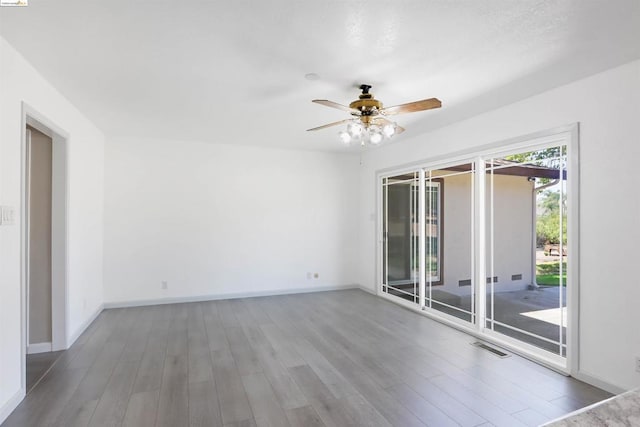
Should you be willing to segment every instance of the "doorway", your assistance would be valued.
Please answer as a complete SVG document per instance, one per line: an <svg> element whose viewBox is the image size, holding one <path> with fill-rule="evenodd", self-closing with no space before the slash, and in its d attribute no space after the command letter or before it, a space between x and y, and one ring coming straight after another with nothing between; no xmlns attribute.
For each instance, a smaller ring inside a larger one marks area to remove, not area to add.
<svg viewBox="0 0 640 427"><path fill-rule="evenodd" d="M27 126L27 177L28 209L28 239L29 256L27 286L28 291L27 318L28 354L51 352L52 347L51 342L52 329L51 320L51 247L52 156L52 139L31 126Z"/></svg>
<svg viewBox="0 0 640 427"><path fill-rule="evenodd" d="M66 293L67 237L67 138L65 133L28 106L23 104L22 185L21 233L22 237L22 340L23 344L22 385L27 394L54 364L63 349L67 349L67 314Z"/></svg>

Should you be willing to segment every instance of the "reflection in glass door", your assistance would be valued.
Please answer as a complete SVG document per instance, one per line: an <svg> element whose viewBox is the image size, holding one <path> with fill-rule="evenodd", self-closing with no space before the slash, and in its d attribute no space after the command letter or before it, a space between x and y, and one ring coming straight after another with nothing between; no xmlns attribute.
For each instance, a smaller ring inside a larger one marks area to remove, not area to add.
<svg viewBox="0 0 640 427"><path fill-rule="evenodd" d="M382 182L383 220L382 289L384 293L412 302L428 311L432 310L468 322L475 323L475 284L473 263L474 189L475 164L471 162L414 172L384 178ZM424 272L421 277L421 256L423 256L422 267ZM421 171L425 179L420 182ZM420 294L420 285L424 291Z"/></svg>
<svg viewBox="0 0 640 427"><path fill-rule="evenodd" d="M473 210L474 178L475 172L474 163L464 163L425 171L425 250L426 256L425 309L432 309L471 323L475 323L475 294L473 260Z"/></svg>
<svg viewBox="0 0 640 427"><path fill-rule="evenodd" d="M419 304L419 247L418 198L418 171L383 179L382 197L383 201L383 249L382 260L383 292Z"/></svg>
<svg viewBox="0 0 640 427"><path fill-rule="evenodd" d="M566 323L567 233L567 156L566 145L524 152L486 159L487 217L487 251L486 328L563 357L566 357Z"/></svg>

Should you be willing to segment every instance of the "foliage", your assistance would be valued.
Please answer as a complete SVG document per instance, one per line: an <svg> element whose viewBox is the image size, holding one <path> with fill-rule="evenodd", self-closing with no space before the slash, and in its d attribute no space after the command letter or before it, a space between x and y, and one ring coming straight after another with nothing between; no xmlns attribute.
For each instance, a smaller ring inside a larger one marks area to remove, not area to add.
<svg viewBox="0 0 640 427"><path fill-rule="evenodd" d="M538 198L537 204L539 209L537 217L536 228L536 239L538 246L546 243L555 244L560 244L559 234L560 228L560 195L559 191L545 190ZM567 243L566 234L567 236L567 219L565 206L567 197L563 194L563 216L562 227L563 245Z"/></svg>
<svg viewBox="0 0 640 427"><path fill-rule="evenodd" d="M545 190L542 194L538 203L538 207L542 209L546 212L557 212L559 208L559 202L560 196L559 192L550 190Z"/></svg>
<svg viewBox="0 0 640 427"><path fill-rule="evenodd" d="M538 285L553 286L558 286L560 282L560 273L559 269L560 263L558 262L552 262L548 263L541 263L536 265L536 282ZM567 272L566 274L567 263L563 261L563 271L562 278L564 286L566 286Z"/></svg>
<svg viewBox="0 0 640 427"><path fill-rule="evenodd" d="M519 163L523 163L560 170L561 166L565 164L566 150L562 147L557 146L541 150L534 151L515 154L503 157L506 160ZM537 178L536 181L541 184L546 184L552 181L548 178Z"/></svg>
<svg viewBox="0 0 640 427"><path fill-rule="evenodd" d="M560 279L560 275L537 275L536 278L536 282L538 285L545 286L559 286ZM566 286L566 274L563 274L563 286Z"/></svg>
<svg viewBox="0 0 640 427"><path fill-rule="evenodd" d="M504 159L520 163L527 163L545 167L559 169L560 165L561 154L564 155L565 153L561 153L561 147L556 146L547 149L522 153L506 156Z"/></svg>
<svg viewBox="0 0 640 427"><path fill-rule="evenodd" d="M537 231L536 242L539 246L546 243L553 244L560 244L560 218L561 212L560 191L548 189L537 196L537 219L536 227ZM505 160L556 169L566 166L566 150L564 146L558 146L540 150L527 152L506 156ZM566 196L563 194L562 207L563 222L562 227L563 244L566 244L567 221L566 212ZM536 178L536 183L544 185L553 181L548 178Z"/></svg>
<svg viewBox="0 0 640 427"><path fill-rule="evenodd" d="M537 263L536 268L537 274L559 274L559 270L560 264L559 262L548 262L544 263ZM563 272L566 272L567 267L567 263L566 261L562 263Z"/></svg>

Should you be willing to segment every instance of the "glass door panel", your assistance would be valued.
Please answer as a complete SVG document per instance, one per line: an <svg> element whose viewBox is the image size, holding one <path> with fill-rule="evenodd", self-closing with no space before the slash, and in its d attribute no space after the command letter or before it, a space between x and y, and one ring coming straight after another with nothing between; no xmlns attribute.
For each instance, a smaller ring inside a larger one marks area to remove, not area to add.
<svg viewBox="0 0 640 427"><path fill-rule="evenodd" d="M566 145L487 159L486 163L487 229L486 328L564 357L566 353L567 197L567 158Z"/></svg>
<svg viewBox="0 0 640 427"><path fill-rule="evenodd" d="M418 171L383 179L383 251L382 262L383 278L382 291L417 304L419 303L419 239L418 208L419 204L418 195Z"/></svg>
<svg viewBox="0 0 640 427"><path fill-rule="evenodd" d="M466 163L439 169L425 171L425 254L426 258L425 269L425 306L469 322L475 323L475 294L473 260L473 202L475 169L473 163Z"/></svg>

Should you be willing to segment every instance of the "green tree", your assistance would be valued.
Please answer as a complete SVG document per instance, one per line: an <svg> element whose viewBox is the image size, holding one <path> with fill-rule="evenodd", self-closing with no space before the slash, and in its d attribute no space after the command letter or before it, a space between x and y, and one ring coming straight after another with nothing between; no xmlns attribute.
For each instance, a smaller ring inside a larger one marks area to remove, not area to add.
<svg viewBox="0 0 640 427"><path fill-rule="evenodd" d="M536 239L538 244L548 243L555 244L560 244L560 214L561 208L560 203L560 191L546 190L538 198L537 204L539 209L537 217L536 229L537 233ZM562 215L563 221L562 228L563 244L566 244L567 223L566 210L566 196L563 196L562 209Z"/></svg>
<svg viewBox="0 0 640 427"><path fill-rule="evenodd" d="M538 206L546 213L557 213L559 210L559 202L560 196L559 192L550 190L545 190L541 196L538 202Z"/></svg>
<svg viewBox="0 0 640 427"><path fill-rule="evenodd" d="M526 152L505 156L504 159L512 162L523 163L559 170L561 166L566 165L566 150L564 146L561 147L557 146L541 150ZM541 184L546 184L552 181L550 178L536 178L536 181Z"/></svg>
<svg viewBox="0 0 640 427"><path fill-rule="evenodd" d="M566 211L566 195L563 195L562 206L560 202L560 191L551 189L547 189L538 195L537 200L536 239L539 246L546 243L555 244L560 244L560 220L561 214L563 219L562 233L563 239L563 244L566 244L566 226L567 222ZM558 146L545 149L515 154L503 157L508 161L554 169L558 170L566 168L566 156L567 154L565 146ZM535 181L537 186L551 183L553 180L549 178L541 178L537 177Z"/></svg>
<svg viewBox="0 0 640 427"><path fill-rule="evenodd" d="M566 154L563 148L561 153L561 147L553 147L545 149L506 156L504 159L520 163L527 163L550 168L559 169L560 165L561 156Z"/></svg>

